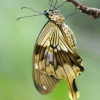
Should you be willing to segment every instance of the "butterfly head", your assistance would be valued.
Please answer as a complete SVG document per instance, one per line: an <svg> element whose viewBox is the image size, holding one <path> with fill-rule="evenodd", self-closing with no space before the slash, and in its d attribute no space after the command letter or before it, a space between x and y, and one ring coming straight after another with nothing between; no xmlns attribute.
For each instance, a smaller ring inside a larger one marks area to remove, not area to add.
<svg viewBox="0 0 100 100"><path fill-rule="evenodd" d="M54 22L56 24L60 25L64 22L65 18L59 13L59 10L55 9L57 10L52 10L46 11L45 9L44 14L49 20L50 21Z"/></svg>

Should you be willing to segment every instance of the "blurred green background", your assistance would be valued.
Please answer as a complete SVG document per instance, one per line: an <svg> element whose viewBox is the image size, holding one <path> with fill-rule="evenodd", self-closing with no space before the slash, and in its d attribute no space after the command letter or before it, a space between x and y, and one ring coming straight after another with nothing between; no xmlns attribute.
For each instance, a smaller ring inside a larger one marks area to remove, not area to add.
<svg viewBox="0 0 100 100"><path fill-rule="evenodd" d="M35 88L32 79L31 71L32 67L32 54L35 42L38 35L40 31L44 25L47 21L46 17L44 16L40 16L28 18L21 19L17 21L15 20L18 18L22 16L37 14L37 13L27 9L20 10L21 7L29 7L35 10L42 12L49 9L48 0L43 0L41 3L41 0L0 0L0 100L70 100L68 96L67 89L66 81L62 80L50 94L44 96L38 93ZM79 54L83 59L83 64L85 68L85 70L76 80L77 86L79 90L81 96L80 96L79 100L100 100L100 19L93 19L86 15L81 13L79 13L75 15L67 18L66 20L66 24L74 31L77 41L78 48L77 51ZM75 8L71 3L66 3L65 5L60 8L59 8L61 13L65 16L69 15ZM89 1L85 0L78 0L82 3L88 6L90 6L100 8L100 0L93 0ZM64 0L58 0L57 6L64 2L62 1Z"/></svg>

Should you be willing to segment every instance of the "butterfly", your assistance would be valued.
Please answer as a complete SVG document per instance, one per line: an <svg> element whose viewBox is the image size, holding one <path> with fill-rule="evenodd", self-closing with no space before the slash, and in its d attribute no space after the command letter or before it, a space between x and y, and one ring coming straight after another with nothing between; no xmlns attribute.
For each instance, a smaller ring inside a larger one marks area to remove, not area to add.
<svg viewBox="0 0 100 100"><path fill-rule="evenodd" d="M47 11L45 9L44 14L48 19L47 23L45 24L40 33L36 41L33 53L32 61L33 65L32 70L32 75L34 84L38 92L39 92L44 95L50 93L54 88L59 81L60 83L60 80L65 79L67 83L68 87L69 96L71 100L74 100L79 97L79 93L77 87L75 83L75 79L80 73L84 71L84 68L82 64L82 60L81 58L76 51L76 40L73 32L69 27L69 26L64 23L65 19L66 18L62 15L60 13L58 9L52 5L50 5L54 8Z"/></svg>

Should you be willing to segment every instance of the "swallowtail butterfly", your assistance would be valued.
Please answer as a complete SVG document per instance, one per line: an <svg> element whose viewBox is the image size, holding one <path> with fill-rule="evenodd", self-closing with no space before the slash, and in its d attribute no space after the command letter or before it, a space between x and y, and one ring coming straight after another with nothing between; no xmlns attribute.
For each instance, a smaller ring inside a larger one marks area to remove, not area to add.
<svg viewBox="0 0 100 100"><path fill-rule="evenodd" d="M33 62L32 73L33 80L36 88L42 95L47 94L51 92L56 85L60 80L64 79L67 81L68 87L69 97L72 99L70 100L74 100L79 97L79 93L75 83L75 79L80 73L84 71L84 69L82 65L82 60L81 58L76 51L76 40L73 32L69 27L69 26L64 23L65 19L66 18L62 15L60 13L57 6L56 8L55 5L50 4L50 5L53 9L48 10L50 11L46 11L45 9L44 14L48 19L47 23L45 24L40 33L36 41L36 43L34 49L32 61Z"/></svg>

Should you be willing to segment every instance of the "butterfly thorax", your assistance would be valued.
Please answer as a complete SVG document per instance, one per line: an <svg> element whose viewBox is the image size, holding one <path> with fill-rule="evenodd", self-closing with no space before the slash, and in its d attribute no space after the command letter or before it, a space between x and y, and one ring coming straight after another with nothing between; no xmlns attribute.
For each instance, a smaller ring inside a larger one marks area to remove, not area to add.
<svg viewBox="0 0 100 100"><path fill-rule="evenodd" d="M52 10L46 11L45 9L44 14L50 21L51 21L58 25L64 24L63 23L65 19L59 12L58 10Z"/></svg>

